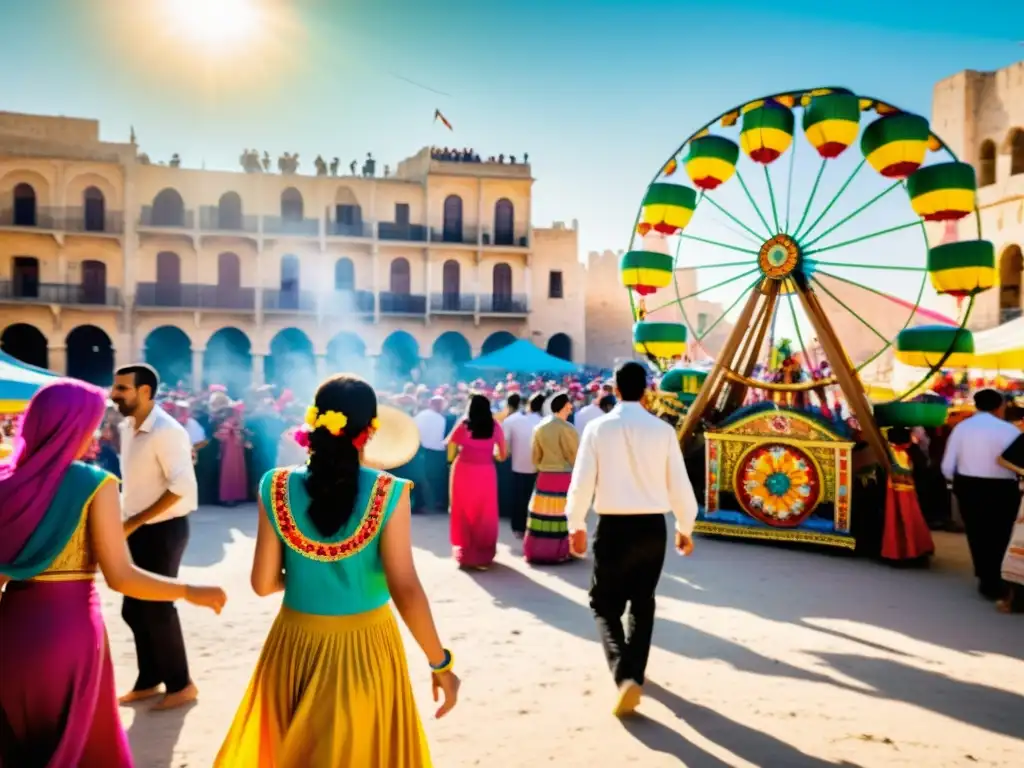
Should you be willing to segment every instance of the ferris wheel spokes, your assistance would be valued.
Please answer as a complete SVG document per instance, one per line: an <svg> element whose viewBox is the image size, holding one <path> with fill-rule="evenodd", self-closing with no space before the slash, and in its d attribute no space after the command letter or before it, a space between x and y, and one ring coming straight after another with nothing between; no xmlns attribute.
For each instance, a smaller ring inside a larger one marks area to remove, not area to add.
<svg viewBox="0 0 1024 768"><path fill-rule="evenodd" d="M811 224L806 231L802 230L803 217L793 236L796 239L807 236L816 227L843 195L846 190L858 175L866 163L866 160L862 160L853 170L831 199L817 217ZM817 182L820 181L820 176L824 169L824 160L823 166L819 172L819 178L816 180L815 189L817 188ZM805 218L810 208L811 199L809 200L804 215Z"/></svg>
<svg viewBox="0 0 1024 768"><path fill-rule="evenodd" d="M808 248L818 242L831 233L835 231L845 224L854 219L884 197L893 191L903 186L903 181L898 181L887 187L861 206L812 239L803 243L803 248ZM802 236L805 238L809 236L814 227L813 226Z"/></svg>
<svg viewBox="0 0 1024 768"><path fill-rule="evenodd" d="M837 249L860 243L864 241L900 231L913 227L924 227L920 221L913 221L870 233L849 240L827 245L817 248L804 251L802 255L806 256Z"/></svg>

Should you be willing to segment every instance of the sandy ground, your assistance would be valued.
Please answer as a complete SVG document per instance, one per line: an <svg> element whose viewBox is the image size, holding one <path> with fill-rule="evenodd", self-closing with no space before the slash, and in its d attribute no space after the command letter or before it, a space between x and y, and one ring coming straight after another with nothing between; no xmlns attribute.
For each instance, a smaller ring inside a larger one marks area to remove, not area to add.
<svg viewBox="0 0 1024 768"><path fill-rule="evenodd" d="M408 648L436 766L600 768L619 765L719 767L917 766L1024 766L1024 618L1000 616L974 593L960 536L941 536L939 559L930 571L900 571L839 555L701 539L691 560L670 555L659 591L659 615L642 719L622 724L610 715L613 692L586 602L589 562L543 570L523 565L513 539L505 533L494 569L473 575L458 571L448 559L446 517L416 518L417 562L445 641L455 650L464 685L460 706L444 721L432 721L428 673L418 649ZM187 605L181 609L193 675L201 690L200 703L184 712L156 713L125 707L122 712L140 768L204 768L212 764L281 598L258 599L247 587L256 509L249 507L230 510L205 509L195 514L184 575L188 580L222 583L231 599L220 618ZM134 652L116 594L104 593L119 686L123 689L134 681Z"/></svg>

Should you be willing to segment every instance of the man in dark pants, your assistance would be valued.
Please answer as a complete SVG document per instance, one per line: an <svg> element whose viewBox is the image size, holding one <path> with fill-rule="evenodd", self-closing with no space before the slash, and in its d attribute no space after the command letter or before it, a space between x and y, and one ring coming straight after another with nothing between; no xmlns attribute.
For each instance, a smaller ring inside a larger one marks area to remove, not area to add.
<svg viewBox="0 0 1024 768"><path fill-rule="evenodd" d="M567 513L574 555L581 555L586 550L586 519L591 503L599 518L594 544L594 566L590 591L590 606L597 622L606 659L618 687L617 716L631 715L640 702L653 631L655 612L655 593L664 562L667 539L665 513L672 512L675 519L675 547L680 554L689 555L693 549L692 536L698 506L686 472L674 428L646 410L641 404L647 381L646 368L631 361L616 370L615 381L619 402L610 413L588 425L578 452L567 499ZM621 621L629 603L629 632L628 637Z"/></svg>
<svg viewBox="0 0 1024 768"><path fill-rule="evenodd" d="M197 508L198 491L192 457L191 442L186 429L153 402L160 382L156 370L146 365L131 365L117 370L111 398L126 418L121 427L122 508L130 552L136 565L152 573L175 578L189 539L188 515ZM164 695L153 709L168 709L181 706L197 699L198 690L190 678L186 653L178 614L174 603L145 601L124 597L122 616L133 632L139 673L132 690L120 698L123 704L160 695L162 685Z"/></svg>
<svg viewBox="0 0 1024 768"><path fill-rule="evenodd" d="M525 534L529 504L534 488L537 476L537 471L532 458L532 433L542 421L542 412L546 395L537 392L529 399L529 409L526 414L519 410L520 396L515 394L509 396L509 408L512 409L513 397L516 408L502 423L511 465L511 528L516 538L522 539Z"/></svg>
<svg viewBox="0 0 1024 768"><path fill-rule="evenodd" d="M956 425L949 436L942 462L942 473L952 484L964 525L981 595L990 600L999 600L1006 595L1006 587L1001 576L1001 564L1010 540L1020 501L1020 493L1016 474L999 463L1000 457L1021 433L1016 427L1004 420L1005 400L1002 394L993 389L983 389L974 394L976 414Z"/></svg>

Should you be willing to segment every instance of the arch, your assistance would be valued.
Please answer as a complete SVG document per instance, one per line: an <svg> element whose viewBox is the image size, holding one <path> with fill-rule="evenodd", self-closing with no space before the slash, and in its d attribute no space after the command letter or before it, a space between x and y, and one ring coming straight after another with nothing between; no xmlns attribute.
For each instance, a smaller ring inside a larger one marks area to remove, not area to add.
<svg viewBox="0 0 1024 768"><path fill-rule="evenodd" d="M472 355L470 343L462 333L455 331L448 331L441 334L434 342L432 346L432 356L435 361L442 361L456 367L470 361Z"/></svg>
<svg viewBox="0 0 1024 768"><path fill-rule="evenodd" d="M243 229L243 222L242 201L240 195L233 191L228 191L221 195L218 202L218 228L222 230L239 231Z"/></svg>
<svg viewBox="0 0 1024 768"><path fill-rule="evenodd" d="M389 289L392 294L407 295L411 294L411 274L409 261L403 257L398 257L390 263Z"/></svg>
<svg viewBox="0 0 1024 768"><path fill-rule="evenodd" d="M367 365L365 343L359 335L353 332L343 331L331 338L327 346L327 364L330 373L342 372L365 373Z"/></svg>
<svg viewBox="0 0 1024 768"><path fill-rule="evenodd" d="M295 187L288 187L281 193L280 200L280 214L283 221L301 221L304 216L304 202L301 194Z"/></svg>
<svg viewBox="0 0 1024 768"><path fill-rule="evenodd" d="M303 396L310 394L315 388L318 381L312 340L301 330L290 326L278 332L270 342L270 353L266 359L265 370L267 382L282 388L288 388L298 395Z"/></svg>
<svg viewBox="0 0 1024 768"><path fill-rule="evenodd" d="M84 260L81 265L81 281L80 286L81 292L80 299L83 304L105 305L107 301L107 267L104 262L96 260Z"/></svg>
<svg viewBox="0 0 1024 768"><path fill-rule="evenodd" d="M21 298L39 298L40 292L40 267L38 258L26 256L16 256L11 259L12 267L12 282L13 296Z"/></svg>
<svg viewBox="0 0 1024 768"><path fill-rule="evenodd" d="M398 330L389 334L383 343L379 362L383 375L407 379L410 373L419 364L419 345L415 338L406 331Z"/></svg>
<svg viewBox="0 0 1024 768"><path fill-rule="evenodd" d="M501 198L495 203L494 214L494 245L514 245L514 206L512 202L506 198Z"/></svg>
<svg viewBox="0 0 1024 768"><path fill-rule="evenodd" d="M22 182L16 185L13 190L13 225L18 226L24 226L33 227L37 225L37 198L35 189L30 183Z"/></svg>
<svg viewBox="0 0 1024 768"><path fill-rule="evenodd" d="M1011 156L1010 171L1010 176L1024 174L1024 129L1016 128L1011 132L1010 141L1010 152Z"/></svg>
<svg viewBox="0 0 1024 768"><path fill-rule="evenodd" d="M103 232L106 228L105 197L102 191L97 186L88 186L83 192L83 229L88 232Z"/></svg>
<svg viewBox="0 0 1024 768"><path fill-rule="evenodd" d="M509 331L502 330L494 332L487 337L483 343L481 351L483 355L489 354L497 351L517 341L517 337Z"/></svg>
<svg viewBox="0 0 1024 768"><path fill-rule="evenodd" d="M185 332L176 326L164 325L153 329L145 338L143 349L145 362L156 369L162 382L174 387L183 381L187 387L191 385L192 377L192 357L191 340Z"/></svg>
<svg viewBox="0 0 1024 768"><path fill-rule="evenodd" d="M334 220L335 234L359 236L363 235L363 226L361 206L352 190L346 186L342 186L337 189L335 197L335 211Z"/></svg>
<svg viewBox="0 0 1024 768"><path fill-rule="evenodd" d="M16 323L6 327L0 335L0 348L9 355L24 363L41 368L48 368L48 344L46 336L35 326L25 323Z"/></svg>
<svg viewBox="0 0 1024 768"><path fill-rule="evenodd" d="M252 366L251 343L247 335L239 329L228 326L218 330L209 338L203 358L203 385L219 384L225 386L232 397L240 397L252 382Z"/></svg>
<svg viewBox="0 0 1024 768"><path fill-rule="evenodd" d="M494 265L492 272L492 295L495 311L503 311L502 306L508 307L512 299L513 293L512 270L509 264L503 262Z"/></svg>
<svg viewBox="0 0 1024 768"><path fill-rule="evenodd" d="M546 350L548 354L566 361L572 362L573 345L571 337L561 331L552 336L547 343Z"/></svg>
<svg viewBox="0 0 1024 768"><path fill-rule="evenodd" d="M232 252L223 252L218 255L217 274L217 285L219 289L227 291L239 291L241 287L241 270L240 259L238 255Z"/></svg>
<svg viewBox="0 0 1024 768"><path fill-rule="evenodd" d="M444 310L458 310L460 307L461 281L461 268L459 262L455 260L448 260L444 262L442 270L442 305Z"/></svg>
<svg viewBox="0 0 1024 768"><path fill-rule="evenodd" d="M181 261L178 254L170 251L162 251L157 254L156 261L156 277L155 294L157 306L180 306L182 299L181 268Z"/></svg>
<svg viewBox="0 0 1024 768"><path fill-rule="evenodd" d="M279 309L287 309L298 310L300 301L300 263L298 257L292 254L286 254L281 258L280 268Z"/></svg>
<svg viewBox="0 0 1024 768"><path fill-rule="evenodd" d="M460 196L453 194L445 198L443 206L443 225L442 240L448 242L463 242L463 201Z"/></svg>
<svg viewBox="0 0 1024 768"><path fill-rule="evenodd" d="M1000 276L999 293L1000 322L1005 322L1019 315L1021 311L1022 287L1024 280L1024 255L1020 246L1014 244L1005 248L999 260L999 272Z"/></svg>
<svg viewBox="0 0 1024 768"><path fill-rule="evenodd" d="M988 186L994 184L996 179L996 150L995 143L991 140L984 140L980 146L979 153L978 187Z"/></svg>
<svg viewBox="0 0 1024 768"><path fill-rule="evenodd" d="M151 215L151 226L178 227L184 226L184 201L176 189L168 187L160 191L153 200Z"/></svg>
<svg viewBox="0 0 1024 768"><path fill-rule="evenodd" d="M335 264L334 275L335 291L355 291L355 277L353 261L349 258L345 257L340 257Z"/></svg>
<svg viewBox="0 0 1024 768"><path fill-rule="evenodd" d="M67 375L100 386L111 386L114 376L114 351L112 341L105 331L93 325L82 325L73 328L66 338L66 353Z"/></svg>

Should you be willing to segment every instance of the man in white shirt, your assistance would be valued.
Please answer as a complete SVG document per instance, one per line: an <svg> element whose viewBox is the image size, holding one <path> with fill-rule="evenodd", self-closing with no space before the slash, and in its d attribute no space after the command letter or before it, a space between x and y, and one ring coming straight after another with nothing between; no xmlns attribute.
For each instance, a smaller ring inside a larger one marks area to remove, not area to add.
<svg viewBox="0 0 1024 768"><path fill-rule="evenodd" d="M537 474L532 457L532 437L534 431L543 419L541 415L547 397L541 393L536 393L530 398L528 412L517 411L505 419L503 426L507 448L511 462L511 528L517 540L524 538L527 522L529 502L534 490Z"/></svg>
<svg viewBox="0 0 1024 768"><path fill-rule="evenodd" d="M628 362L616 369L615 380L619 404L608 414L593 420L584 432L568 492L566 508L574 554L582 554L586 547L586 516L592 505L599 518L593 545L594 564L589 603L598 626L605 654L619 692L615 715L630 715L640 702L652 636L655 613L655 593L664 562L667 540L665 514L670 511L675 517L675 547L680 554L689 555L693 549L692 536L698 508L673 427L647 411L641 403L647 384L647 371L638 363ZM621 621L628 602L631 634L627 639Z"/></svg>
<svg viewBox="0 0 1024 768"><path fill-rule="evenodd" d="M1021 433L1017 427L1004 420L1005 398L995 389L981 389L973 396L977 413L956 425L949 436L941 466L943 475L951 483L958 502L981 594L987 599L998 600L1005 596L1006 586L1001 577L1001 564L1010 541L1020 502L1020 492L1016 473L998 463L1001 455Z"/></svg>
<svg viewBox="0 0 1024 768"><path fill-rule="evenodd" d="M414 419L419 433L422 453L422 462L427 508L432 511L446 512L448 508L448 471L446 437L446 420L444 414L446 402L443 397L436 395L430 399L428 408L417 413Z"/></svg>
<svg viewBox="0 0 1024 768"><path fill-rule="evenodd" d="M594 396L590 403L579 410L573 421L574 426L581 437L586 426L591 421L605 414L605 411L601 408L600 403L603 398L608 395L613 395L613 387L605 383Z"/></svg>
<svg viewBox="0 0 1024 768"><path fill-rule="evenodd" d="M152 367L140 364L123 367L117 371L110 397L125 418L120 427L122 491L122 510L129 549L136 565L153 573L176 578L189 537L188 515L198 507L198 491L192 456L192 444L186 429L154 402L153 397L159 386L159 377ZM125 597L121 615L134 634L139 673L132 690L121 698L122 704L160 695L162 685L165 693L154 709L168 709L184 705L196 699L198 690L190 677L180 622L174 603L143 601Z"/></svg>

